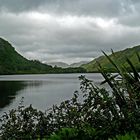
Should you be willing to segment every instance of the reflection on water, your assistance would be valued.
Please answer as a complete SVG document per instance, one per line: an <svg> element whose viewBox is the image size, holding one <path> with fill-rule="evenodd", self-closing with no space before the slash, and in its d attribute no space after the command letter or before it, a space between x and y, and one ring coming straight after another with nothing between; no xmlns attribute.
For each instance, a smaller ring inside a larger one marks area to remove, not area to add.
<svg viewBox="0 0 140 140"><path fill-rule="evenodd" d="M19 91L25 88L26 84L23 83L25 82L20 82L19 80L18 82L16 81L11 82L13 81L0 81L0 108L3 108L11 103L11 102L15 97L18 92Z"/></svg>
<svg viewBox="0 0 140 140"><path fill-rule="evenodd" d="M41 85L42 83L43 82L35 81L30 82L26 81L28 82L22 81L0 81L0 109L3 108L8 105L14 100L15 100L17 95L22 92L19 91L25 91L23 90L28 87L32 88L31 87L33 88L34 86L36 87Z"/></svg>
<svg viewBox="0 0 140 140"><path fill-rule="evenodd" d="M52 106L54 104L58 104L62 101L69 99L72 97L75 90L79 90L80 84L78 78L80 74L49 74L47 75L8 75L0 76L0 113L3 112L7 111L12 108L16 108L19 104L22 97L24 97L24 105L27 106L31 104L36 108L43 110L47 109L47 108ZM99 84L102 80L102 78L100 74L86 74L88 78L92 80L97 84Z"/></svg>

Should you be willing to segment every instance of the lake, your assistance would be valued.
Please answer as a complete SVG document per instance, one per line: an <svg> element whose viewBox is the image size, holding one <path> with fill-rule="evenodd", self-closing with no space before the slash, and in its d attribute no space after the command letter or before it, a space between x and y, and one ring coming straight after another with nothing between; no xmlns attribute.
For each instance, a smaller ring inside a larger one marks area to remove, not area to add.
<svg viewBox="0 0 140 140"><path fill-rule="evenodd" d="M23 96L24 98L24 105L27 106L31 104L36 108L41 110L45 110L50 107L54 104L59 104L60 102L71 98L75 90L79 90L80 86L80 82L78 78L80 75L84 75L91 80L93 80L96 85L100 85L99 84L103 79L101 75L99 74L93 74L89 73L91 74L49 74L29 75L1 75L0 78L0 114L13 108L16 108L19 104Z"/></svg>

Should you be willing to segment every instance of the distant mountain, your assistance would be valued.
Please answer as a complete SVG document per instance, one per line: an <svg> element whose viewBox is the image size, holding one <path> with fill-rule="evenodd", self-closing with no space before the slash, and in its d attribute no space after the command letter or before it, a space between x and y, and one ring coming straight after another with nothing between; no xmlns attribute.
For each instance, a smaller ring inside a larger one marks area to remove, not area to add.
<svg viewBox="0 0 140 140"><path fill-rule="evenodd" d="M73 73L82 72L86 72L84 68L75 68L71 69L67 68L66 69L58 68L53 68L52 66L45 64L42 63L37 60L29 60L25 58L16 51L14 47L7 41L1 38L0 39L0 74L27 74L32 73L30 74L37 73Z"/></svg>
<svg viewBox="0 0 140 140"><path fill-rule="evenodd" d="M55 67L55 66L63 68L70 68L68 67L74 68L79 67L84 64L86 64L90 61L81 61L79 62L70 64L70 65L66 63L62 62L57 62L47 63L47 64L52 66Z"/></svg>
<svg viewBox="0 0 140 140"><path fill-rule="evenodd" d="M136 46L132 48L128 48L124 50L116 52L112 53L114 54L109 55L109 56L114 62L124 66L129 69L130 68L126 61L126 57L129 58L136 68L140 71L140 66L138 58L136 54L136 51L140 56L140 45L138 46ZM98 67L96 62L100 63L102 67L108 71L114 71L114 68L113 67L105 56L101 56L97 58L87 64L82 65L82 67L86 69L88 73L89 72L96 72L98 71L97 67Z"/></svg>
<svg viewBox="0 0 140 140"><path fill-rule="evenodd" d="M66 63L62 62L50 62L52 63L47 63L47 64L52 66L55 67L55 66L63 68L68 68L70 66Z"/></svg>
<svg viewBox="0 0 140 140"><path fill-rule="evenodd" d="M79 61L81 62L73 63L70 65L68 66L73 67L80 67L81 65L89 63L89 61Z"/></svg>

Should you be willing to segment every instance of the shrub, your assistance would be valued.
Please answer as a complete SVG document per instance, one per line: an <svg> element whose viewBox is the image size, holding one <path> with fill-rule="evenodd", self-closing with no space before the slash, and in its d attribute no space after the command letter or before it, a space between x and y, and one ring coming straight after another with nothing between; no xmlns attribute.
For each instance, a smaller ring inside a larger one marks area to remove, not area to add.
<svg viewBox="0 0 140 140"><path fill-rule="evenodd" d="M79 130L74 128L64 128L59 131L59 132L52 134L48 140L87 140L100 139L100 136L97 136L95 129L91 128L87 128ZM133 132L129 133L124 134L126 135L118 135L113 138L109 138L108 140L138 140L138 139L135 133Z"/></svg>
<svg viewBox="0 0 140 140"><path fill-rule="evenodd" d="M117 135L115 138L111 139L108 140L138 140L136 135L133 133L128 134L130 133L128 133L124 135Z"/></svg>

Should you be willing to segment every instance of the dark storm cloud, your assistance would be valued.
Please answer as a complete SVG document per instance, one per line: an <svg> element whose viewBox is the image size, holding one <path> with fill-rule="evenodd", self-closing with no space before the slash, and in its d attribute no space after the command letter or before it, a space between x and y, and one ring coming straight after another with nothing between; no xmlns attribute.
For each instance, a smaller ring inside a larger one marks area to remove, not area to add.
<svg viewBox="0 0 140 140"><path fill-rule="evenodd" d="M35 10L45 11L57 14L70 14L87 15L106 16L114 16L118 15L122 12L121 0L115 0L117 1L112 0L108 0L102 1L104 0L0 0L0 5L1 9L6 10L8 10L12 12L19 13L24 11L28 11Z"/></svg>
<svg viewBox="0 0 140 140"><path fill-rule="evenodd" d="M38 59L44 62L47 61L63 61L71 63L71 62L83 60L90 60L100 55L101 55L101 50L108 52L112 49L115 51L136 45L140 43L139 39L140 29L140 3L136 0L71 0L0 0L0 35L10 41L19 52L23 55L31 59Z"/></svg>
<svg viewBox="0 0 140 140"><path fill-rule="evenodd" d="M0 4L1 10L8 10L12 12L21 12L30 10L34 10L38 8L39 6L45 2L45 0L0 0Z"/></svg>
<svg viewBox="0 0 140 140"><path fill-rule="evenodd" d="M96 16L100 15L100 16L102 15L111 16L118 14L119 14L119 10L121 5L120 5L119 1L117 1L107 0L103 2L103 0L70 0L72 1L64 0L55 0L55 2L51 3L51 6L48 6L46 2L46 4L43 9L45 10L45 6L47 11L47 9L49 10L53 12L53 11L64 14L71 14L75 15L73 14L82 15L96 15ZM53 10L50 9L52 8Z"/></svg>

